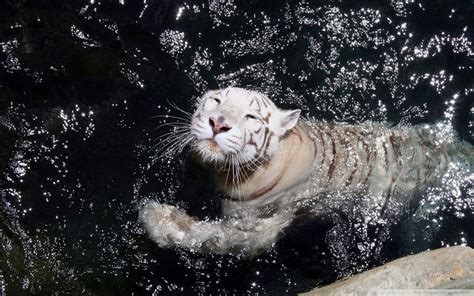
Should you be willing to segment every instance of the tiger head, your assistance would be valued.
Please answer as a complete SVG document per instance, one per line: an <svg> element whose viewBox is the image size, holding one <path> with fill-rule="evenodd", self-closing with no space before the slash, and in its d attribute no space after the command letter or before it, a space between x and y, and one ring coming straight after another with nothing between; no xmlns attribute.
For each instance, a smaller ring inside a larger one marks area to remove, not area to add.
<svg viewBox="0 0 474 296"><path fill-rule="evenodd" d="M204 162L227 163L231 162L239 164L244 164L250 162L255 162L261 159L269 159L276 150L283 136L297 124L301 110L294 110L288 111L279 109L269 98L258 92L232 87L224 89L209 91L202 96L198 102L197 108L192 117L191 126L191 133L194 137L193 148L200 156Z"/></svg>

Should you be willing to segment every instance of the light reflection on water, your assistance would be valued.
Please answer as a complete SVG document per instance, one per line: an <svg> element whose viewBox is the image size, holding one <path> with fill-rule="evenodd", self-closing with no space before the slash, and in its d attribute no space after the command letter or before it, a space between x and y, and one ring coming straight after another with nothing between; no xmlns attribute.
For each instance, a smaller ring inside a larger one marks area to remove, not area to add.
<svg viewBox="0 0 474 296"><path fill-rule="evenodd" d="M472 141L472 86L468 78L472 76L472 42L468 20L473 8L469 2L436 4L429 1L392 1L387 4L359 3L316 3L305 1L270 3L258 1L253 4L212 0L207 3L146 1L141 4L88 2L81 6L55 7L52 11L40 6L8 4L1 22L4 33L0 39L1 83L0 87L1 245L1 272L8 294L71 291L84 293L114 291L172 293L177 291L207 293L236 293L293 294L325 281L364 270L383 261L430 248L456 244L473 245L473 204L472 179L464 180L448 174L438 186L432 186L421 194L419 206L393 228L382 227L389 221L379 219L369 207L351 207L350 203L333 206L339 210L314 221L298 221L271 251L250 261L231 256L200 255L184 250L160 250L147 239L137 221L137 208L142 198L153 198L166 203L177 204L203 218L215 216L214 200L201 191L197 198L178 196L182 186L185 154L155 161L150 149L167 129L154 129L164 121L150 118L158 114L180 115L168 105L167 100L190 112L198 96L207 89L235 85L263 91L279 105L303 108L308 116L330 121L357 123L365 121L410 124L444 122L447 137L455 129L463 139ZM348 195L345 200L366 200L366 196Z"/></svg>

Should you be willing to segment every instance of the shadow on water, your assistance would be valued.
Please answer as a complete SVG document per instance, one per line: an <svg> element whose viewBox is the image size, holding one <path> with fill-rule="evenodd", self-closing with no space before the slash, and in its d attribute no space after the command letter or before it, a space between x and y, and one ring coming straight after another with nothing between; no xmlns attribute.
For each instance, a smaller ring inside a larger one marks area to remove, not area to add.
<svg viewBox="0 0 474 296"><path fill-rule="evenodd" d="M163 122L152 117L159 114L180 115L167 100L191 113L194 100L207 89L236 85L265 92L280 106L302 108L306 114L323 120L354 123L366 121L411 124L449 121L465 141L473 142L472 63L472 17L474 10L471 1L390 1L383 3L376 1L162 1L6 1L0 12L0 237L0 292L8 295L66 293L95 294L204 294L294 294L395 258L428 249L457 244L474 245L471 183L461 188L459 193L433 208L422 206L410 210L388 229L378 225L364 225L365 236L358 236L357 211L334 210L312 219L299 219L284 233L273 249L251 260L237 257L195 254L189 251L160 249L148 239L137 221L137 207L144 197L179 205L202 218L215 216L218 206L206 187L185 180L186 153L167 159L156 160L151 149L165 129L154 129ZM367 253L363 246L376 243L376 253Z"/></svg>

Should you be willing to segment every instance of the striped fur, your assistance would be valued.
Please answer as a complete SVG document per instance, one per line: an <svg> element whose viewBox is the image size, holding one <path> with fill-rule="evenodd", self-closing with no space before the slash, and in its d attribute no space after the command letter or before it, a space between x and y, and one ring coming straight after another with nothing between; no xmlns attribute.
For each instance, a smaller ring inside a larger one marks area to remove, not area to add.
<svg viewBox="0 0 474 296"><path fill-rule="evenodd" d="M217 173L218 183L225 195L232 199L240 200L252 199L259 195L249 189L248 182L258 170L260 170L268 163L279 146L280 141L297 123L300 110L286 111L278 109L272 101L260 93L238 88L229 88L221 90L208 92L200 99L191 123L191 133L195 138L192 147L202 161L213 166ZM225 126L225 131L216 133L218 126Z"/></svg>
<svg viewBox="0 0 474 296"><path fill-rule="evenodd" d="M300 111L284 111L279 109L266 97L260 93L234 88L211 92L203 96L192 119L191 131L195 138L192 145L199 158L215 171L217 189L223 198L223 220L219 222L198 221L175 207L150 202L141 210L140 217L152 239L163 247L179 245L202 252L226 253L243 252L248 255L253 255L275 242L278 233L291 222L304 200L309 200L324 192L341 192L362 191L382 201L381 212L393 198L402 204L409 202L413 192L419 190L442 179L446 172L465 176L457 180L472 180L471 166L474 158L472 146L457 140L450 127L442 124L410 127L400 127L389 128L382 124L368 123L357 125L333 124L302 119L296 124ZM211 131L217 127L208 119L223 116L219 122L220 126L226 126L225 131L216 134Z"/></svg>

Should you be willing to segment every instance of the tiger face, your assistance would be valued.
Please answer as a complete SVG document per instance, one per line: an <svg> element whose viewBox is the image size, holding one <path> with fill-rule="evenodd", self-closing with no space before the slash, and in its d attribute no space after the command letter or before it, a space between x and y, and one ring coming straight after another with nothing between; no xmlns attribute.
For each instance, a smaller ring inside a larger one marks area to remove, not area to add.
<svg viewBox="0 0 474 296"><path fill-rule="evenodd" d="M301 110L294 110L288 111L277 108L273 102L263 94L239 88L229 87L229 88L207 92L200 99L191 120L191 133L194 137L193 147L205 162L227 163L232 162L242 164L270 157L277 148L282 137L297 124Z"/></svg>

